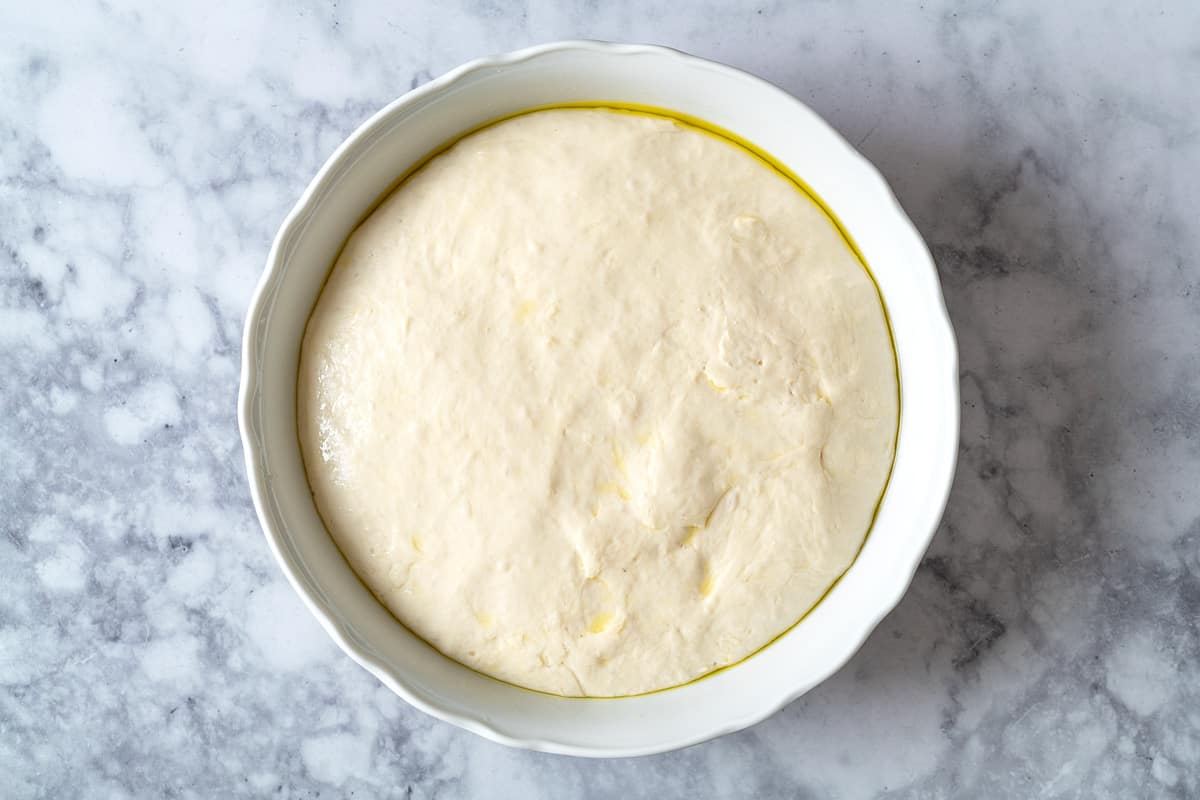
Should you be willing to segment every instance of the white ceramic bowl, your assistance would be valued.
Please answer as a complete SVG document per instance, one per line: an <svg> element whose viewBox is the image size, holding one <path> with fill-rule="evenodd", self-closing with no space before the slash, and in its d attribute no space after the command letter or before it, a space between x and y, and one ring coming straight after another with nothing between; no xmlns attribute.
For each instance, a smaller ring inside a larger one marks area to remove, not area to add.
<svg viewBox="0 0 1200 800"><path fill-rule="evenodd" d="M368 120L330 157L284 222L275 241L246 319L239 415L250 487L261 524L283 571L317 618L343 650L409 703L442 719L504 744L575 755L622 756L659 752L692 744L757 723L839 670L903 595L939 521L950 486L958 441L957 367L954 340L929 252L878 172L813 112L783 91L747 73L661 47L564 41L472 62L401 97ZM364 213L408 166L467 129L519 110L551 103L588 100L641 104L671 109L711 122L754 143L787 165L821 196L858 243L881 288L893 327L901 373L902 413L893 477L864 548L851 568L813 612L774 644L731 669L677 689L625 699L565 699L522 690L478 674L444 657L406 630L360 583L332 542L314 508L302 465L296 430L295 387L302 331L336 252Z"/></svg>

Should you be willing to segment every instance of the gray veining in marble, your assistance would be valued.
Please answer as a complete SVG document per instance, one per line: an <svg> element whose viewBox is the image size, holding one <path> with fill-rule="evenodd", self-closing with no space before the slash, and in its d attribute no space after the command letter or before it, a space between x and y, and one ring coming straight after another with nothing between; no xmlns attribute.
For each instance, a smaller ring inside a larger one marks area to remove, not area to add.
<svg viewBox="0 0 1200 800"><path fill-rule="evenodd" d="M1200 11L1194 3L842 3L445 2L308 4L42 2L0 8L0 621L0 795L7 797L730 797L1200 797ZM946 518L906 598L839 675L756 728L676 754L599 763L505 749L414 712L334 648L283 581L257 528L244 480L234 413L242 317L275 228L323 159L368 114L400 93L476 55L569 36L663 42L755 71L807 101L881 168L933 248L960 340L963 425L960 466Z"/></svg>

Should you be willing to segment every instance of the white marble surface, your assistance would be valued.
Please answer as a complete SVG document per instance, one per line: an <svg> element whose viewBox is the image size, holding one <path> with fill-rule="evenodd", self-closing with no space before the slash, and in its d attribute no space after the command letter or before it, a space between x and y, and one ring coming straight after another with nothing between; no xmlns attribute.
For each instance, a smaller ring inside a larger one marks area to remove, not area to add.
<svg viewBox="0 0 1200 800"><path fill-rule="evenodd" d="M444 2L297 4L50 2L0 6L0 610L0 795L7 797L675 797L1005 797L1200 797L1200 131L1200 11L1192 1L1101 7L1091 3L913 4L558 3ZM234 413L242 316L276 226L323 159L370 112L407 89L476 55L569 36L664 42L761 73L809 103L882 168L933 248L962 345L963 432L960 467L946 519L907 597L842 673L757 728L682 752L637 760L593 762L507 750L414 712L338 651L302 609L268 554L246 493Z"/></svg>

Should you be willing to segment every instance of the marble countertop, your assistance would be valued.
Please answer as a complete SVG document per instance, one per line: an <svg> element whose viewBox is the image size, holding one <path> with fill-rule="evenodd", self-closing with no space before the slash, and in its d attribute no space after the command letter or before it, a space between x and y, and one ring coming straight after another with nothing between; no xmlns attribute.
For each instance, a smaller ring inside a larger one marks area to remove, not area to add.
<svg viewBox="0 0 1200 800"><path fill-rule="evenodd" d="M1194 797L1200 794L1200 48L1200 9L1183 0L1134 9L1078 3L746 4L719 2L513 3L467 0L400 4L46 3L0 9L0 458L0 795L7 797L671 797ZM666 43L760 73L811 105L882 169L933 249L960 340L963 426L960 465L946 517L907 597L842 672L762 725L663 757L597 762L504 749L412 710L336 649L302 607L268 554L248 497L235 418L242 318L276 227L322 161L359 122L393 97L478 54L573 36Z"/></svg>

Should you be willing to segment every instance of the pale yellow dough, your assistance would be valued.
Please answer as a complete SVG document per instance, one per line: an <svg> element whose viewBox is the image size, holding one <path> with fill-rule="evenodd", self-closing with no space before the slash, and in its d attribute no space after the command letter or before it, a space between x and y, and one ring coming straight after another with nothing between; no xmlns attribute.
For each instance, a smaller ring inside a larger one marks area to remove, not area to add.
<svg viewBox="0 0 1200 800"><path fill-rule="evenodd" d="M407 627L452 659L513 684L563 695L621 696L677 685L748 656L794 624L850 565L865 537L892 462L899 406L894 357L877 289L826 215L794 185L740 147L661 117L565 108L522 116L471 134L406 181L350 237L313 312L304 340L298 389L299 435L316 504L338 546L363 581Z"/></svg>

